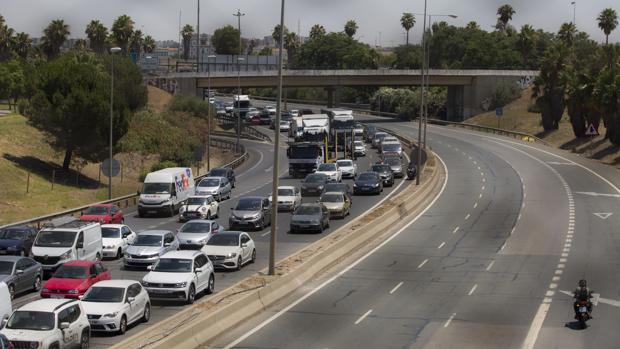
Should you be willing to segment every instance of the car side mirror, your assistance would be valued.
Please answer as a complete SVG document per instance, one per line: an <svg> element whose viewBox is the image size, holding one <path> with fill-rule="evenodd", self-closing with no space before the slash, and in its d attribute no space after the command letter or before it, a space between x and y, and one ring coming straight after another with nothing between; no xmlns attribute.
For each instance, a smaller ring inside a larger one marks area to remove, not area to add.
<svg viewBox="0 0 620 349"><path fill-rule="evenodd" d="M0 328L4 328L6 324L9 321L7 320L9 319L6 318L2 319L2 320L0 324Z"/></svg>
<svg viewBox="0 0 620 349"><path fill-rule="evenodd" d="M76 248L84 248L84 244L83 242L79 242L76 244Z"/></svg>
<svg viewBox="0 0 620 349"><path fill-rule="evenodd" d="M164 247L168 247L171 246L171 243L167 242L165 244L164 242Z"/></svg>
<svg viewBox="0 0 620 349"><path fill-rule="evenodd" d="M127 300L128 303L133 303L135 301L135 297L128 297Z"/></svg>
<svg viewBox="0 0 620 349"><path fill-rule="evenodd" d="M90 278L94 278L97 277L97 274L93 274L95 273L91 274L90 273Z"/></svg>
<svg viewBox="0 0 620 349"><path fill-rule="evenodd" d="M62 330L68 329L70 327L70 323L68 322L64 322L60 323L59 329L60 328Z"/></svg>
<svg viewBox="0 0 620 349"><path fill-rule="evenodd" d="M203 272L203 268L201 267L197 267L199 268L195 268L195 272L198 273Z"/></svg>
<svg viewBox="0 0 620 349"><path fill-rule="evenodd" d="M16 270L15 274L18 275L19 275L23 274L23 270L19 269L17 270Z"/></svg>
<svg viewBox="0 0 620 349"><path fill-rule="evenodd" d="M151 265L149 265L145 268L149 271L153 270L153 266Z"/></svg>
<svg viewBox="0 0 620 349"><path fill-rule="evenodd" d="M243 248L247 247L247 243L243 243L242 242L241 247L245 247Z"/></svg>

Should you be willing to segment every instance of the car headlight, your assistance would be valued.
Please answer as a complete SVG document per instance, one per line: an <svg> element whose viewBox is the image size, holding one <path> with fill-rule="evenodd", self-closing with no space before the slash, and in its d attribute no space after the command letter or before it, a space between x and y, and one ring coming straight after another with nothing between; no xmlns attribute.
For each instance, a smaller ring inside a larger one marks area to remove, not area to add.
<svg viewBox="0 0 620 349"><path fill-rule="evenodd" d="M234 258L238 255L235 253L230 253L225 257L230 258Z"/></svg>
<svg viewBox="0 0 620 349"><path fill-rule="evenodd" d="M373 183L373 187L376 187L374 188L379 187L380 184L379 183L375 183L374 185Z"/></svg>
<svg viewBox="0 0 620 349"><path fill-rule="evenodd" d="M41 347L42 346L42 342L38 341L30 341L29 344L28 348L31 349L37 349Z"/></svg>
<svg viewBox="0 0 620 349"><path fill-rule="evenodd" d="M204 206L200 208L200 211L205 212L207 212L207 207Z"/></svg>
<svg viewBox="0 0 620 349"><path fill-rule="evenodd" d="M124 258L130 258L131 257L129 253L124 253Z"/></svg>
<svg viewBox="0 0 620 349"><path fill-rule="evenodd" d="M113 313L108 313L103 315L102 317L107 318L115 318L118 314L118 312L111 312Z"/></svg>
<svg viewBox="0 0 620 349"><path fill-rule="evenodd" d="M325 188L323 187L325 186L321 185L317 187L318 190L322 190Z"/></svg>
<svg viewBox="0 0 620 349"><path fill-rule="evenodd" d="M67 292L70 294L77 294L79 293L78 290L74 289L70 290Z"/></svg>
<svg viewBox="0 0 620 349"><path fill-rule="evenodd" d="M312 220L311 223L314 224L320 224L319 220Z"/></svg>
<svg viewBox="0 0 620 349"><path fill-rule="evenodd" d="M44 293L50 292L50 290L46 288L42 288L41 292L46 292Z"/></svg>
<svg viewBox="0 0 620 349"><path fill-rule="evenodd" d="M59 256L60 261L61 260L64 260L71 259L71 252L73 251L69 250Z"/></svg>
<svg viewBox="0 0 620 349"><path fill-rule="evenodd" d="M179 213L183 213L186 209L185 206L181 206L179 209Z"/></svg>
<svg viewBox="0 0 620 349"><path fill-rule="evenodd" d="M150 285L151 284L145 281L142 281L140 282L143 287L149 287Z"/></svg>
<svg viewBox="0 0 620 349"><path fill-rule="evenodd" d="M8 249L6 250L15 251L19 249L17 246L10 246L6 248Z"/></svg>
<svg viewBox="0 0 620 349"><path fill-rule="evenodd" d="M175 283L174 286L176 288L183 288L187 286L187 282L183 282L181 283Z"/></svg>

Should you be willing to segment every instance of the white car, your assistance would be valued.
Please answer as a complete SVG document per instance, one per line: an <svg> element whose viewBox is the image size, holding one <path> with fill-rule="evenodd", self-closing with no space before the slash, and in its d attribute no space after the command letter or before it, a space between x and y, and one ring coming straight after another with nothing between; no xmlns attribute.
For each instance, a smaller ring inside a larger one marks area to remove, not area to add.
<svg viewBox="0 0 620 349"><path fill-rule="evenodd" d="M142 284L147 291L151 299L170 300L180 300L190 304L194 302L196 295L204 291L207 294L211 294L214 290L214 280L215 280L212 263L204 252L198 251L174 251L164 254L154 266L148 268L150 271L143 277Z"/></svg>
<svg viewBox="0 0 620 349"><path fill-rule="evenodd" d="M299 116L299 110L294 109L290 111L290 115L293 117L295 117Z"/></svg>
<svg viewBox="0 0 620 349"><path fill-rule="evenodd" d="M38 348L43 349L54 348L58 349L71 348L88 348L90 341L90 325L86 313L78 300L56 299L40 299L28 303L12 313L5 326L0 332L8 338L13 343L19 342L18 348Z"/></svg>
<svg viewBox="0 0 620 349"><path fill-rule="evenodd" d="M343 159L341 160L337 160L336 163L341 171L342 173L342 177L345 178L354 178L357 174L357 164L355 164L352 160L348 159Z"/></svg>
<svg viewBox="0 0 620 349"><path fill-rule="evenodd" d="M227 231L213 236L201 250L208 255L215 268L232 269L240 270L242 266L248 263L254 263L256 259L256 253L255 244L248 234L244 232Z"/></svg>
<svg viewBox="0 0 620 349"><path fill-rule="evenodd" d="M103 250L103 257L113 257L118 259L122 257L125 251L129 245L133 244L137 234L130 229L127 225L117 224L105 224L101 226Z"/></svg>
<svg viewBox="0 0 620 349"><path fill-rule="evenodd" d="M204 177L198 184L195 189L195 194L200 196L205 195L211 195L215 200L220 201L225 198L230 200L232 187L230 183L226 177Z"/></svg>
<svg viewBox="0 0 620 349"><path fill-rule="evenodd" d="M276 111L276 107L269 105L267 106L265 106L264 109L265 110L270 113L275 113Z"/></svg>
<svg viewBox="0 0 620 349"><path fill-rule="evenodd" d="M324 174L328 177L328 181L333 182L340 182L342 179L342 171L341 171L336 163L324 163L319 165L315 173L320 173Z"/></svg>
<svg viewBox="0 0 620 349"><path fill-rule="evenodd" d="M354 144L354 149L355 155L360 156L366 156L366 148L365 144L361 141L355 141Z"/></svg>
<svg viewBox="0 0 620 349"><path fill-rule="evenodd" d="M286 210L293 211L301 204L302 198L300 190L296 187L292 186L278 186L278 197L277 210ZM272 202L272 195L269 196L269 201Z"/></svg>
<svg viewBox="0 0 620 349"><path fill-rule="evenodd" d="M105 280L97 283L90 288L81 300L82 306L87 315L92 331L111 332L115 332L119 334L124 334L128 326L139 321L148 322L151 314L150 301L148 294L144 289L139 282L132 280Z"/></svg>
<svg viewBox="0 0 620 349"><path fill-rule="evenodd" d="M182 222L194 219L209 219L219 217L219 205L212 195L195 195L189 197L179 209L179 221Z"/></svg>
<svg viewBox="0 0 620 349"><path fill-rule="evenodd" d="M282 132L288 132L290 128L290 122L285 120L281 120L280 122L279 131Z"/></svg>

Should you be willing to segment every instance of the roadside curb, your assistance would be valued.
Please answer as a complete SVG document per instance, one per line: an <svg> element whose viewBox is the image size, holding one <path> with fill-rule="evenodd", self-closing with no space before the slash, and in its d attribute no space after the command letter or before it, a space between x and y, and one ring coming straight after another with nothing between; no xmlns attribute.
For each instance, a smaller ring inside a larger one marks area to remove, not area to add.
<svg viewBox="0 0 620 349"><path fill-rule="evenodd" d="M378 239L396 233L391 229L404 218L416 212L421 212L438 194L445 178L444 170L433 154L429 153L428 161L423 170L423 181L421 186L409 185L394 197L389 199L374 210L351 221L336 231L277 263L275 276L267 276L264 271L247 278L209 298L186 309L128 338L111 347L116 349L125 348L195 348L210 341L236 325L255 315L285 297L323 272L348 257L352 252L368 246Z"/></svg>

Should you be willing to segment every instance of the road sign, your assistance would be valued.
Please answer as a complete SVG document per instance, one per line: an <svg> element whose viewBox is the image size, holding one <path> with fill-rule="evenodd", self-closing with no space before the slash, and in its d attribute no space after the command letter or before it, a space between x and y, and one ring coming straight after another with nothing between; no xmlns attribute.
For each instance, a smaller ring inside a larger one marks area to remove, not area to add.
<svg viewBox="0 0 620 349"><path fill-rule="evenodd" d="M503 109L501 106L500 108L496 108L495 112L497 117L503 116Z"/></svg>
<svg viewBox="0 0 620 349"><path fill-rule="evenodd" d="M110 177L109 172L110 174L110 166L109 159L105 159L101 165L101 170L103 174L107 177ZM120 164L117 160L113 159L112 160L112 169L111 177L116 177L120 172Z"/></svg>
<svg viewBox="0 0 620 349"><path fill-rule="evenodd" d="M203 147L198 147L193 150L193 156L195 161L199 162L203 160L205 153L205 148Z"/></svg>
<svg viewBox="0 0 620 349"><path fill-rule="evenodd" d="M595 136L599 135L598 131L597 130L594 126L593 124L589 124L586 130L585 135L590 136Z"/></svg>

